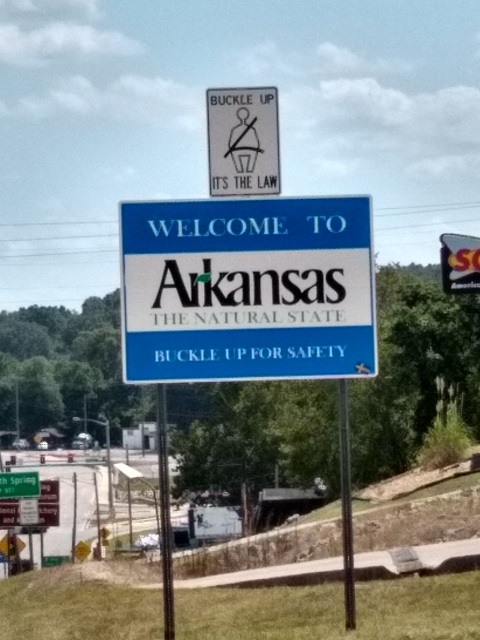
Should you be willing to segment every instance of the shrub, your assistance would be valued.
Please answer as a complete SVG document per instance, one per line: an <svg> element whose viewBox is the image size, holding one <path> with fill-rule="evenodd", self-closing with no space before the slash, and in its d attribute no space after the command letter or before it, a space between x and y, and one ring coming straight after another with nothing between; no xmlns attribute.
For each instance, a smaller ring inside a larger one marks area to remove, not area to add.
<svg viewBox="0 0 480 640"><path fill-rule="evenodd" d="M450 402L447 406L446 414L444 418L438 413L432 426L426 434L418 458L418 463L423 467L427 469L436 469L458 462L464 458L468 449L472 444L472 440L467 426L457 411L456 403Z"/></svg>

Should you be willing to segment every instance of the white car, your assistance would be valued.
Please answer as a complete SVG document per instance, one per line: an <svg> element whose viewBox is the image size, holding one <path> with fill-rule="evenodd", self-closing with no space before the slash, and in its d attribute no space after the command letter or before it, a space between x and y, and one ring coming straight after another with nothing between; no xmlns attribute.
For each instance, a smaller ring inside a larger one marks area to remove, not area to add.
<svg viewBox="0 0 480 640"><path fill-rule="evenodd" d="M29 443L27 439L23 438L16 438L12 444L12 448L18 450L25 450L29 449Z"/></svg>
<svg viewBox="0 0 480 640"><path fill-rule="evenodd" d="M48 450L49 448L48 442L46 441L40 441L42 442L38 443L38 447L37 445L38 450Z"/></svg>

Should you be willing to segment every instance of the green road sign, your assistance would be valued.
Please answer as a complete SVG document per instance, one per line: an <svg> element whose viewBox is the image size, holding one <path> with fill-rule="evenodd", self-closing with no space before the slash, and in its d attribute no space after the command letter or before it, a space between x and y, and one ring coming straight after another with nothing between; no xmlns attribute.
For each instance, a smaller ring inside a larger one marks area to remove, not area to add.
<svg viewBox="0 0 480 640"><path fill-rule="evenodd" d="M0 499L38 497L40 494L40 484L38 471L30 471L26 472L16 472L0 473Z"/></svg>
<svg viewBox="0 0 480 640"><path fill-rule="evenodd" d="M43 558L42 567L50 567L59 566L66 563L70 562L71 559L70 556L46 556Z"/></svg>

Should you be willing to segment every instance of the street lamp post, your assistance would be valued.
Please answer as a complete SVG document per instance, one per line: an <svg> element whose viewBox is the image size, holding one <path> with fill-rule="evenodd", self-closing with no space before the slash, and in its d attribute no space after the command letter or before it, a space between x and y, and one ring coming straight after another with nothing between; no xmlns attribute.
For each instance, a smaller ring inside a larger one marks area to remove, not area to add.
<svg viewBox="0 0 480 640"><path fill-rule="evenodd" d="M112 517L114 512L113 499L112 474L111 465L110 427L110 422L103 414L99 414L99 420L88 418L73 417L72 419L74 423L85 422L89 422L105 427L106 451L106 459L108 479L108 500L110 517Z"/></svg>

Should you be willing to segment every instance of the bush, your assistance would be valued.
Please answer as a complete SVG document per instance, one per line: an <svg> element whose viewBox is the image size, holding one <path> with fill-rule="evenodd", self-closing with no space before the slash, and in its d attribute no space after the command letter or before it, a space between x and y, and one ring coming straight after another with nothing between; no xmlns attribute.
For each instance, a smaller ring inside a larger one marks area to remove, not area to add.
<svg viewBox="0 0 480 640"><path fill-rule="evenodd" d="M424 441L418 457L418 462L423 468L430 469L437 469L458 462L463 459L472 442L468 427L458 413L456 405L454 402L448 404L445 419L440 415L436 416L433 425L425 435Z"/></svg>

